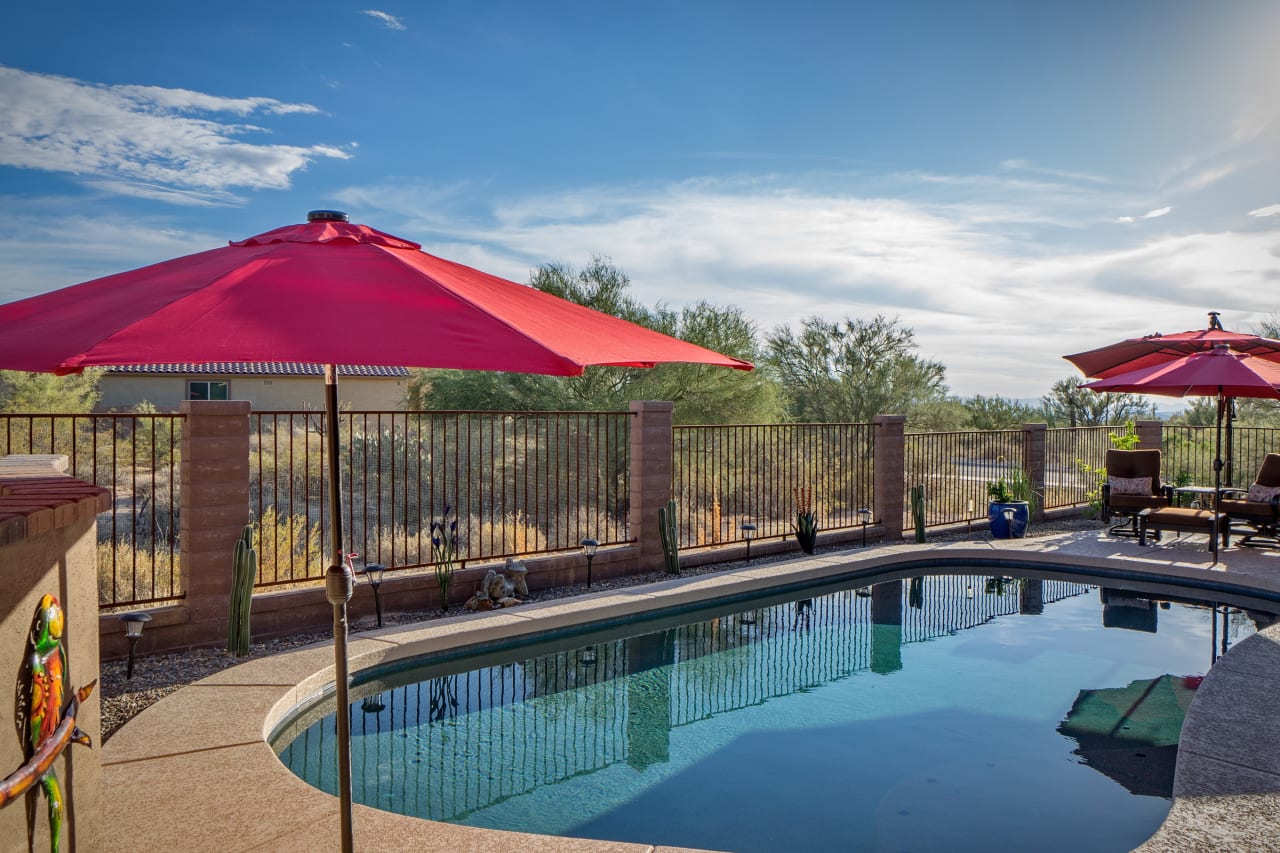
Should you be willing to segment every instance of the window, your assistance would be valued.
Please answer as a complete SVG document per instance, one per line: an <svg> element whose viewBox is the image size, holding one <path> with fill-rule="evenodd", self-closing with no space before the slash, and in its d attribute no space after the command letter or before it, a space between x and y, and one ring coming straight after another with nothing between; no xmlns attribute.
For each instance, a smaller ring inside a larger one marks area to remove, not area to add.
<svg viewBox="0 0 1280 853"><path fill-rule="evenodd" d="M189 381L188 386L188 400L228 400L228 383L213 381Z"/></svg>

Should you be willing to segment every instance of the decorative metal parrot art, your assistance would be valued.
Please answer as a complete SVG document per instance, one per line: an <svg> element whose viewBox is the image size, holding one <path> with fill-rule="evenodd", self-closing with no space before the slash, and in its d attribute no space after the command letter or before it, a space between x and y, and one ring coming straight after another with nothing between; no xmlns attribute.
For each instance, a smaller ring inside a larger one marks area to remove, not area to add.
<svg viewBox="0 0 1280 853"><path fill-rule="evenodd" d="M75 726L80 703L88 697L96 684L96 680L72 694L64 706L64 699L71 692L64 643L65 617L57 598L51 594L45 594L40 601L30 634L30 649L26 667L29 677L26 709L19 708L19 722L28 756L27 762L0 783L0 809L40 784L47 799L51 850L55 853L60 849L65 803L53 764L70 742L91 746L90 738Z"/></svg>

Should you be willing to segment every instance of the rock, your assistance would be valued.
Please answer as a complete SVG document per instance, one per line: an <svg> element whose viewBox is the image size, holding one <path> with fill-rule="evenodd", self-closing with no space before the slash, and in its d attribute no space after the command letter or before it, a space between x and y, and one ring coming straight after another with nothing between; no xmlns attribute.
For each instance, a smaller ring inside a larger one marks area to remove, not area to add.
<svg viewBox="0 0 1280 853"><path fill-rule="evenodd" d="M521 603L519 599L514 597L509 596L500 599L496 602L498 607L509 607L517 605Z"/></svg>

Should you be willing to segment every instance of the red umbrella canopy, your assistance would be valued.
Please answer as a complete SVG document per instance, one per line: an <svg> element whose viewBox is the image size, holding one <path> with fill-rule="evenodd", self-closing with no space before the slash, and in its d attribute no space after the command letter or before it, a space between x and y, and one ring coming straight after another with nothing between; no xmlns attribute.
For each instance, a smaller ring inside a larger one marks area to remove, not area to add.
<svg viewBox="0 0 1280 853"><path fill-rule="evenodd" d="M1198 352L1208 352L1219 346L1227 346L1238 352L1259 356L1274 361L1280 361L1280 341L1252 334L1224 330L1218 321L1216 312L1210 312L1210 328L1166 335L1155 334L1125 340L1092 350L1064 357L1090 378L1106 378L1119 374L1167 363Z"/></svg>
<svg viewBox="0 0 1280 853"><path fill-rule="evenodd" d="M1113 375L1081 386L1096 391L1111 391L1179 397L1194 396L1280 398L1280 364L1255 355L1235 351L1223 345L1209 351L1183 356L1173 361Z"/></svg>
<svg viewBox="0 0 1280 853"><path fill-rule="evenodd" d="M587 365L648 367L671 362L707 363L750 371L753 365L421 251L419 244L346 221L343 213L340 219L317 216L306 224L287 226L219 248L90 281L0 306L0 369L74 373L88 366L223 361L267 361L404 366L576 375Z"/></svg>

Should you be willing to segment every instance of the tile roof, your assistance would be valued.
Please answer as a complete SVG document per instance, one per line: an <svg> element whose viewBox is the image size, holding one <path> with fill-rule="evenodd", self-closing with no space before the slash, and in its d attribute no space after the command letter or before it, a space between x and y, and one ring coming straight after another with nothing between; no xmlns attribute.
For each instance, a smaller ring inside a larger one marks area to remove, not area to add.
<svg viewBox="0 0 1280 853"><path fill-rule="evenodd" d="M119 365L108 368L107 373L113 374L222 375L309 376L323 376L323 365L297 362L210 362L206 363L149 364ZM349 365L338 365L338 375L350 377L405 378L409 375L406 367Z"/></svg>

